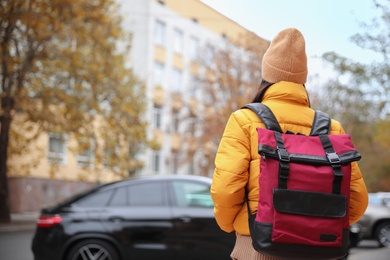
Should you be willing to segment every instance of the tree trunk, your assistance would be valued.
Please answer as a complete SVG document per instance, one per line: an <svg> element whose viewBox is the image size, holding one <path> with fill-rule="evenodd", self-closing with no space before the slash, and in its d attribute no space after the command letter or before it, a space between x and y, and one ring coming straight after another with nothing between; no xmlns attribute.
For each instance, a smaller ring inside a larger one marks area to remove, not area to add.
<svg viewBox="0 0 390 260"><path fill-rule="evenodd" d="M3 113L0 117L0 122L1 126L0 131L0 223L7 223L11 221L10 213L9 196L8 184L7 171L7 164L9 137L11 123L12 119L11 116L11 112L13 105L12 98L8 96L3 96L1 100L1 104Z"/></svg>

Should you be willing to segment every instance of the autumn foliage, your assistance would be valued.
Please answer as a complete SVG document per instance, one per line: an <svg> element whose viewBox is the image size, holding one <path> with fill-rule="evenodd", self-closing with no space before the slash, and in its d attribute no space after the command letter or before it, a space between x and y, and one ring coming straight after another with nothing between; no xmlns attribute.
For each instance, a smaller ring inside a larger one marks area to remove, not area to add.
<svg viewBox="0 0 390 260"><path fill-rule="evenodd" d="M389 61L390 53L389 45L390 41L389 35L390 31L390 0L378 0L373 3L381 15L375 18L373 24L363 24L362 32L352 36L353 42L364 49L371 51L373 59L370 64L360 63L332 52L323 54L324 59L330 63L338 75L323 87L322 93L319 93L316 106L328 112L341 122L346 132L350 133L355 144L362 155L362 159L359 164L369 192L390 191L390 143L390 65Z"/></svg>
<svg viewBox="0 0 390 260"><path fill-rule="evenodd" d="M0 3L0 66L1 100L0 121L1 125L0 136L0 221L9 221L8 189L7 184L7 159L15 154L22 155L29 143L33 142L41 132L65 133L79 140L79 149L90 148L91 144L81 140L103 140L93 146L97 154L96 159L105 161L118 175L125 176L136 168L141 166L134 156L146 144L145 123L142 116L145 110L144 86L126 65L131 38L121 27L121 20L115 0L5 0ZM103 157L104 151L110 150L108 159Z"/></svg>

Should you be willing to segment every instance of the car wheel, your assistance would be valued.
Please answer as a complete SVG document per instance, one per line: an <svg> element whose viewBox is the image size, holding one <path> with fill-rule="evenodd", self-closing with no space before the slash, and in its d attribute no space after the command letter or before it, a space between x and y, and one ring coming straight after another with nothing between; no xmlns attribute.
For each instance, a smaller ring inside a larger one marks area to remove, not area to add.
<svg viewBox="0 0 390 260"><path fill-rule="evenodd" d="M379 246L382 247L390 247L390 222L385 222L381 224L380 224L376 230L376 237L379 243Z"/></svg>
<svg viewBox="0 0 390 260"><path fill-rule="evenodd" d="M74 245L69 252L65 260L92 260L96 259L103 260L120 260L117 253L113 246L108 243L104 241L98 240L93 239L89 240L82 241Z"/></svg>

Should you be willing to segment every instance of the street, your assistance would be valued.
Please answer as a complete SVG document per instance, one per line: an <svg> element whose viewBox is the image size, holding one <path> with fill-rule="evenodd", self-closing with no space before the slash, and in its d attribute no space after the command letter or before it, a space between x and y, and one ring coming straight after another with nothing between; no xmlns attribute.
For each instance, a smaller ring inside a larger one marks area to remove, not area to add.
<svg viewBox="0 0 390 260"><path fill-rule="evenodd" d="M33 255L31 251L31 242L34 232L33 230L6 232L0 232L0 244L1 260L33 260ZM351 249L350 254L347 260L364 260L368 259L383 260L387 260L390 252L389 248L378 249L376 241L369 241L365 240L360 243L358 248Z"/></svg>
<svg viewBox="0 0 390 260"><path fill-rule="evenodd" d="M373 240L364 240L360 242L358 247L354 248L351 249L349 255L348 260L365 260L369 259L382 260L389 260L390 248L379 248L378 245L377 241Z"/></svg>
<svg viewBox="0 0 390 260"><path fill-rule="evenodd" d="M33 255L31 249L31 243L33 235L34 234L32 230L26 231L4 232L0 232L0 250L1 254L0 259L3 260L33 260Z"/></svg>

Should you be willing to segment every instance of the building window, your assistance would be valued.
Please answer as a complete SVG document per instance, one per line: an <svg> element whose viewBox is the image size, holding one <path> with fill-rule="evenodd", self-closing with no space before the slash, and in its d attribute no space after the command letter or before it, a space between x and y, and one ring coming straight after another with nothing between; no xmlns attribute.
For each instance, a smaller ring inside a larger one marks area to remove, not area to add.
<svg viewBox="0 0 390 260"><path fill-rule="evenodd" d="M88 168L86 167L91 167L94 165L95 157L95 151L94 153L95 147L95 142L93 139L89 138L81 138L78 140L79 144L79 151L77 157L77 163L79 167Z"/></svg>
<svg viewBox="0 0 390 260"><path fill-rule="evenodd" d="M174 29L173 45L173 49L175 53L180 54L184 53L183 52L183 48L184 42L183 37L183 33L182 31L178 29Z"/></svg>
<svg viewBox="0 0 390 260"><path fill-rule="evenodd" d="M214 49L211 45L207 45L206 47L205 54L205 62L206 66L209 66L213 64L214 63L214 59L215 53Z"/></svg>
<svg viewBox="0 0 390 260"><path fill-rule="evenodd" d="M138 155L139 147L139 145L134 144L130 144L132 145L129 145L129 158L132 159L136 159Z"/></svg>
<svg viewBox="0 0 390 260"><path fill-rule="evenodd" d="M49 147L48 160L50 163L65 164L67 159L66 155L67 149L67 136L63 134L61 134L49 133Z"/></svg>
<svg viewBox="0 0 390 260"><path fill-rule="evenodd" d="M179 117L179 112L177 110L173 110L172 113L172 127L174 132L178 132L179 130L179 126L180 122Z"/></svg>
<svg viewBox="0 0 390 260"><path fill-rule="evenodd" d="M198 97L196 96L198 92L197 90L200 89L200 80L198 76L190 75L189 82L189 93L191 97L196 98Z"/></svg>
<svg viewBox="0 0 390 260"><path fill-rule="evenodd" d="M189 50L190 54L190 58L195 61L197 61L199 58L199 52L200 46L199 39L193 36L190 39L190 46Z"/></svg>
<svg viewBox="0 0 390 260"><path fill-rule="evenodd" d="M155 106L153 109L153 117L152 124L155 129L160 129L162 125L162 111L161 107L159 107Z"/></svg>
<svg viewBox="0 0 390 260"><path fill-rule="evenodd" d="M172 174L178 174L179 160L178 152L174 152L173 150L172 155L171 168Z"/></svg>
<svg viewBox="0 0 390 260"><path fill-rule="evenodd" d="M104 152L103 163L104 168L107 169L114 170L118 170L118 166L116 164L116 158L120 151L119 152L119 147L116 142L114 142L106 140Z"/></svg>
<svg viewBox="0 0 390 260"><path fill-rule="evenodd" d="M197 121L195 116L191 116L188 121L188 129L187 134L191 137L195 137L196 133L196 125L197 125L196 121Z"/></svg>
<svg viewBox="0 0 390 260"><path fill-rule="evenodd" d="M161 156L160 151L153 151L152 156L152 171L155 173L160 173L160 166Z"/></svg>
<svg viewBox="0 0 390 260"><path fill-rule="evenodd" d="M182 71L174 68L172 71L172 91L175 92L181 92L182 88Z"/></svg>
<svg viewBox="0 0 390 260"><path fill-rule="evenodd" d="M113 164L112 165L113 150L110 149L106 147L104 151L103 165L105 169L109 169L111 168Z"/></svg>
<svg viewBox="0 0 390 260"><path fill-rule="evenodd" d="M188 174L191 175L195 175L195 165L193 160L191 161L190 162L188 166Z"/></svg>
<svg viewBox="0 0 390 260"><path fill-rule="evenodd" d="M158 20L155 21L154 39L156 45L164 47L165 46L166 28L166 24Z"/></svg>
<svg viewBox="0 0 390 260"><path fill-rule="evenodd" d="M163 85L164 71L164 64L163 64L159 62L155 62L154 64L153 75L153 82L155 86L161 86Z"/></svg>

